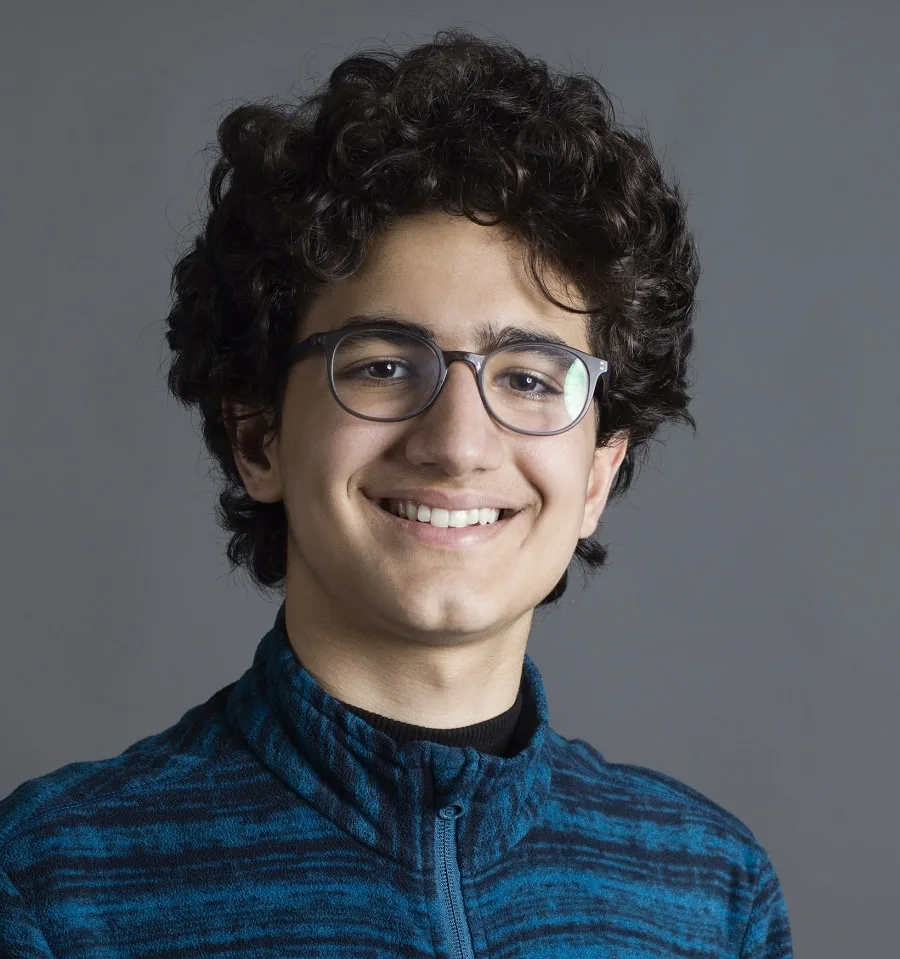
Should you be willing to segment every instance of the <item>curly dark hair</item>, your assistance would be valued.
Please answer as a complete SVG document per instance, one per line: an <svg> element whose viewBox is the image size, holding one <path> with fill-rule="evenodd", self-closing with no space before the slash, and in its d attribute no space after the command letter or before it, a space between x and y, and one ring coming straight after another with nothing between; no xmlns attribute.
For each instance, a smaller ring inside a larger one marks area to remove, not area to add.
<svg viewBox="0 0 900 959"><path fill-rule="evenodd" d="M616 121L611 98L599 81L589 75L552 73L544 62L506 44L457 30L441 30L431 41L403 53L367 49L340 62L322 88L297 102L277 104L270 99L237 107L219 123L217 156L209 181L210 208L200 235L174 266L166 342L173 354L166 385L182 405L200 407L204 442L223 481L216 520L231 536L226 552L233 571L244 566L261 589L282 591L286 575L287 519L283 503L260 503L248 495L234 460L235 423L223 415L223 398L248 408L252 432L239 440L248 456L258 456L280 430L286 373L279 367L311 303L328 282L349 276L362 265L374 233L410 213L441 211L484 225L499 224L522 241L527 270L545 297L563 309L587 315L590 351L609 360L612 375L608 406L597 405L597 447L626 432L630 444L610 490L611 501L629 490L637 464L663 424L679 420L695 429L686 381L699 262L679 186L665 178L645 130L630 132ZM543 281L544 270L566 279L584 298L585 310L555 300ZM588 571L603 566L608 550L592 539L579 540L574 554ZM567 571L539 607L557 601L567 588Z"/></svg>

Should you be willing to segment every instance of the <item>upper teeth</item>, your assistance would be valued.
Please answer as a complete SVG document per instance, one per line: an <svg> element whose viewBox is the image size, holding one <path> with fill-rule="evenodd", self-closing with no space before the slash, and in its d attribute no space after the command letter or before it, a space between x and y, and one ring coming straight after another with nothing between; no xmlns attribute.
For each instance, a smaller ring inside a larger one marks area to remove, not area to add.
<svg viewBox="0 0 900 959"><path fill-rule="evenodd" d="M404 501L389 499L388 504L389 510L402 517L409 519L413 519L439 527L464 527L470 525L485 525L495 522L499 518L500 510L495 508L475 508L467 510L448 510L440 508L433 508L410 501Z"/></svg>

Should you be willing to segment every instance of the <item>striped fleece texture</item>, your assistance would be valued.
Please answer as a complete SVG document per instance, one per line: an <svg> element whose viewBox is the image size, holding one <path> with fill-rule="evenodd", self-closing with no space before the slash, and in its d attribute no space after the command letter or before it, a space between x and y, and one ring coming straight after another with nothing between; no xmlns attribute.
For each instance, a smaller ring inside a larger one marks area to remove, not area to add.
<svg viewBox="0 0 900 959"><path fill-rule="evenodd" d="M534 660L525 655L522 676L523 704L517 746L505 757L418 739L401 747L325 691L298 662L286 638L283 603L272 628L260 641L250 670L170 726L106 760L73 763L22 784L0 802L0 954L6 959L166 959L206 957L369 959L404 957L455 959L647 959L654 957L784 959L792 955L788 917L778 880L765 851L745 824L703 795L669 776L641 767L607 762L589 743L564 738L550 728L544 688Z"/></svg>

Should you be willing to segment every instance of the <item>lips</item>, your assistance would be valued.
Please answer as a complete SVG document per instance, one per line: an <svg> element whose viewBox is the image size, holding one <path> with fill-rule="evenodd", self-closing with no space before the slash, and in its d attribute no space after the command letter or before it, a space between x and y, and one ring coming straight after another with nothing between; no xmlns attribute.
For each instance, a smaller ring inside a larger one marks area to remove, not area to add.
<svg viewBox="0 0 900 959"><path fill-rule="evenodd" d="M398 537L397 542L404 544L404 554L411 544L416 543L439 550L480 549L506 535L504 531L516 525L515 521L498 519L494 523L467 525L462 527L446 526L435 526L431 523L420 522L416 519L406 519L384 508L379 502L370 499L369 501L378 514L385 517L383 527L379 520L379 528L383 528L388 535Z"/></svg>

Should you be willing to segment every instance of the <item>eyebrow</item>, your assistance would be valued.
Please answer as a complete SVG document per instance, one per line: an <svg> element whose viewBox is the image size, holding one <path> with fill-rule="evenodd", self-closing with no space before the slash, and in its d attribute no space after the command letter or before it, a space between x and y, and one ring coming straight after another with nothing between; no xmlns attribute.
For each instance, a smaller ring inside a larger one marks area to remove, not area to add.
<svg viewBox="0 0 900 959"><path fill-rule="evenodd" d="M532 343L547 342L566 347L572 346L555 333L514 326L500 328L489 322L476 327L475 335L479 350L485 354L501 347L520 342ZM418 335L433 345L438 346L433 330L424 325L397 314L386 312L357 313L347 318L338 329L344 329L376 323L381 326L411 333Z"/></svg>

